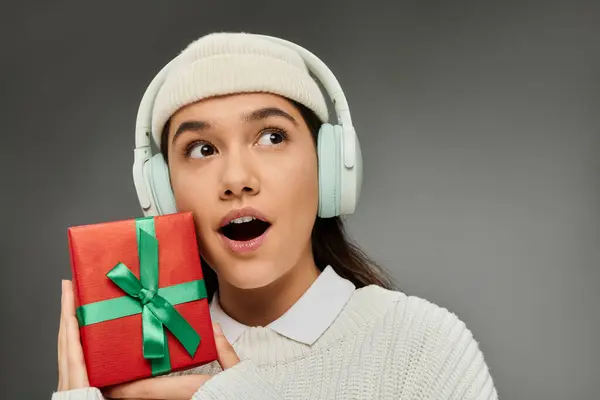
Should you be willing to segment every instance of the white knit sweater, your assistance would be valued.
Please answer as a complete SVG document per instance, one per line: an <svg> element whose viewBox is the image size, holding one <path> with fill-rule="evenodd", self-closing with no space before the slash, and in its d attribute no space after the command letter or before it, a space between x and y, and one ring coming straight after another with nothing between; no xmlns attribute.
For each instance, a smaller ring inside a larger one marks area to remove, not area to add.
<svg viewBox="0 0 600 400"><path fill-rule="evenodd" d="M454 314L426 300L375 286L368 286L357 290L329 329L311 346L290 340L268 328L255 327L247 329L235 343L234 347L242 362L223 372L216 362L178 374L202 373L215 375L198 390L191 400L228 399L263 400L326 399L406 399L437 400L498 399L497 392L477 342L463 322ZM103 400L99 390L92 388L55 393L51 400Z"/></svg>

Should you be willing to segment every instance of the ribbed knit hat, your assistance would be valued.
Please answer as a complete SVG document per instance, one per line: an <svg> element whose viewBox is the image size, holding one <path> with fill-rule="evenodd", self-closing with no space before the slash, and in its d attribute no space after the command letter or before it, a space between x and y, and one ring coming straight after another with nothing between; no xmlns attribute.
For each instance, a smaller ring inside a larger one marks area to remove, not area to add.
<svg viewBox="0 0 600 400"><path fill-rule="evenodd" d="M328 110L323 94L311 76L301 56L295 51L265 38L243 33L231 33L225 32L206 35L193 42L178 55L169 68L166 78L155 99L152 117L152 132L156 144L160 146L160 138L165 124L172 115L182 107L209 97L238 93L265 92L279 95L297 101L315 112L322 122L328 121Z"/></svg>

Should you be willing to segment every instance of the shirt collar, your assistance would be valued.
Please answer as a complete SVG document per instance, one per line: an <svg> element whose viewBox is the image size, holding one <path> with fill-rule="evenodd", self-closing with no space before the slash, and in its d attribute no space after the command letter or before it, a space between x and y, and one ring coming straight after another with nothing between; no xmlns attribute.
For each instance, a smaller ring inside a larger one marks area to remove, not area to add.
<svg viewBox="0 0 600 400"><path fill-rule="evenodd" d="M355 286L352 282L339 276L331 266L327 266L308 289L300 298L287 312L267 326L276 332L288 338L311 346L329 327L341 311L354 292ZM242 334L248 327L233 319L223 311L219 304L217 293L216 292L210 306L211 319L220 324L226 337L231 344L235 343Z"/></svg>

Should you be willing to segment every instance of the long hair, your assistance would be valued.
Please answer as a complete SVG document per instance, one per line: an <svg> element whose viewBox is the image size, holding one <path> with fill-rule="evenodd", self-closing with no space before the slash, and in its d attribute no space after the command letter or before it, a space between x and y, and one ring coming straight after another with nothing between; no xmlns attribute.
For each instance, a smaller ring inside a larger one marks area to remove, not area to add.
<svg viewBox="0 0 600 400"><path fill-rule="evenodd" d="M399 290L392 277L364 252L348 235L342 217L322 218L317 216L311 235L311 241L314 260L317 267L321 271L328 266L332 267L338 275L350 281L358 288L370 285L375 285L392 290ZM316 148L318 134L321 122L317 115L311 110L302 104L288 99L299 111L309 128ZM211 267L202 258L201 263L209 301L211 301L214 294L218 289L218 280L217 275ZM170 123L170 119L165 125L161 138L160 150L168 165L168 134Z"/></svg>

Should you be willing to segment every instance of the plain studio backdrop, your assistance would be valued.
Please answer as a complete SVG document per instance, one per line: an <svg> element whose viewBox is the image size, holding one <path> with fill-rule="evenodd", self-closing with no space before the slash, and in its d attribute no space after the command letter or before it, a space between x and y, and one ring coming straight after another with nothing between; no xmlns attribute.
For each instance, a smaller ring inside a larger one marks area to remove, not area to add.
<svg viewBox="0 0 600 400"><path fill-rule="evenodd" d="M364 153L365 173L363 196L356 213L348 219L351 234L375 259L391 271L402 290L448 308L466 322L482 349L502 399L599 399L600 263L600 96L600 10L597 2L496 2L413 1L400 3L363 1L236 1L92 2L58 1L6 6L2 13L2 139L0 165L2 180L0 245L2 333L2 399L49 399L57 381L56 344L60 305L60 279L70 277L66 227L141 216L131 177L136 111L143 92L156 72L191 41L211 31L248 31L285 37L312 50L334 70L348 97Z"/></svg>

